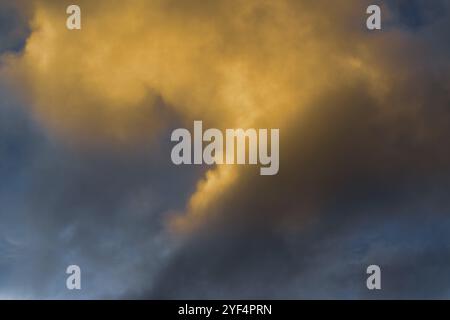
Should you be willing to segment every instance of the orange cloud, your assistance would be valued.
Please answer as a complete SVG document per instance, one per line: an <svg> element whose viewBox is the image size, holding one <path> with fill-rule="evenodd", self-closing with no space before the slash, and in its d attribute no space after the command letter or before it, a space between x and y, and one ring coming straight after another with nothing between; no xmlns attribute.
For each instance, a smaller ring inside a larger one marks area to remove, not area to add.
<svg viewBox="0 0 450 320"><path fill-rule="evenodd" d="M367 81L378 96L388 90L390 78L376 63L383 58L375 55L372 50L378 43L362 36L359 28L364 25L365 8L358 0L335 3L328 1L188 1L153 1L135 0L124 2L98 1L77 1L82 10L82 31L70 31L65 28L66 6L63 2L36 0L32 5L31 33L23 53L17 56L4 58L7 73L20 80L33 105L32 112L50 132L68 141L90 144L128 144L139 143L143 137L152 136L164 123L155 105L161 100L186 123L198 118L215 127L290 128L291 122L308 107L310 101L338 83L361 80ZM177 218L177 225L186 225L209 212L223 191L239 182L239 168L220 166L208 172L189 202L186 215Z"/></svg>

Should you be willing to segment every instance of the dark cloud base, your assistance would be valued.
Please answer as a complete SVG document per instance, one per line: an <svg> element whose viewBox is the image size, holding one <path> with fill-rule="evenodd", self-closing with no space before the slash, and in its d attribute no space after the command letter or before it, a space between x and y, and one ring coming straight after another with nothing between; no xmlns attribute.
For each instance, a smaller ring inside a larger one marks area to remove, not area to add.
<svg viewBox="0 0 450 320"><path fill-rule="evenodd" d="M450 189L450 155L445 146L450 136L448 123L429 115L430 109L444 107L441 103L431 108L425 105L417 118L406 120L408 103L403 111L388 121L383 115L379 106L366 95L364 87L358 86L329 95L326 101L319 101L306 122L310 127L297 129L291 137L284 137L282 147L283 167L279 175L261 182L257 174L249 175L239 187L226 196L225 206L219 209L218 218L212 219L201 233L188 242L163 272L157 285L146 297L157 298L425 298L448 297L447 271L450 267L448 257L448 229L450 204L447 194ZM366 267L371 264L381 265L383 272L383 291L374 293L365 288ZM417 120L423 127L423 134L431 139L416 137ZM445 119L450 119L450 110L440 110L439 115ZM431 88L430 95L440 96L438 87ZM246 190L245 199L240 195Z"/></svg>

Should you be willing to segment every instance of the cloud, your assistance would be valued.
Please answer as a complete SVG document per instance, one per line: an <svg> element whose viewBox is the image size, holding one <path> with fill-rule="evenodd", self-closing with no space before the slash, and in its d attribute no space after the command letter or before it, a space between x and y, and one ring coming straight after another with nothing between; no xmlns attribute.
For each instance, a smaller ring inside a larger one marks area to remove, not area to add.
<svg viewBox="0 0 450 320"><path fill-rule="evenodd" d="M125 292L130 286L137 290L152 283L151 278L162 265L173 245L165 230L164 212L182 207L199 173L195 170L179 171L169 163L170 146L168 141L157 144L157 153L150 141L147 148L129 148L124 155L123 150L105 146L94 149L77 148L49 135L28 112L28 108L6 84L2 83L0 88L3 99L0 105L0 149L2 156L0 162L0 173L2 177L0 192L1 211L0 242L1 295L5 297L34 298L84 298L115 297ZM83 292L70 292L65 289L65 268L71 264L77 264L82 268ZM140 283L140 274L146 274L147 282Z"/></svg>
<svg viewBox="0 0 450 320"><path fill-rule="evenodd" d="M27 13L21 5L16 2L0 2L0 54L10 51L18 52L24 48L25 40L29 34L29 30L27 26Z"/></svg>
<svg viewBox="0 0 450 320"><path fill-rule="evenodd" d="M1 188L3 222L0 250L7 257L0 261L8 293L46 297L59 296L64 282L64 265L79 261L86 273L86 290L77 297L203 297L214 298L303 297L373 297L363 288L366 263L379 263L386 272L386 290L375 297L441 297L449 294L439 277L448 265L439 253L445 251L443 229L447 222L450 155L446 147L450 138L448 34L448 5L417 1L405 12L402 0L382 7L387 20L385 31L372 33L364 29L366 3L359 1L332 3L325 1L132 1L124 3L81 1L83 25L82 31L65 30L65 3L53 1L32 1L21 7L30 19L30 33L23 50L2 55L1 77L15 86L1 103L2 168L12 188ZM262 178L254 167L222 166L207 168L173 167L170 161L170 130L179 126L191 126L193 120L202 120L207 127L280 128L281 138L280 174ZM424 221L441 236L420 229ZM411 285L412 272L418 275L420 286ZM427 276L434 267L437 276ZM409 259L420 259L411 267ZM22 96L12 103L13 96Z"/></svg>
<svg viewBox="0 0 450 320"><path fill-rule="evenodd" d="M448 293L442 284L443 270L448 268L445 258L447 237L444 231L448 222L449 203L446 196L450 172L448 151L443 147L449 136L448 115L441 110L437 113L446 120L442 122L433 116L427 102L415 117L409 118L408 104L388 117L381 106L367 96L362 86L338 91L316 104L316 109L305 120L310 126L296 128L290 137L284 137L282 146L283 171L276 177L261 181L256 173L241 177L238 185L223 194L221 201L213 206L215 216L205 221L205 216L199 217L203 226L197 229L158 279L158 284L145 297L160 298L355 298L417 298L446 297ZM385 290L373 295L365 289L365 268L373 263L382 265ZM435 87L429 87L427 98L436 97L432 105L439 109L444 106Z"/></svg>

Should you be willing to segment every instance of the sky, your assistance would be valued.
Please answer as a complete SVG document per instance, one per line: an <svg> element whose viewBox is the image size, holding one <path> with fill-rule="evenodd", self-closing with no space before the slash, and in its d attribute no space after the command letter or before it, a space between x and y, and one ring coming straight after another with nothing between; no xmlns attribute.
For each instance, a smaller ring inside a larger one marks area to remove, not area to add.
<svg viewBox="0 0 450 320"><path fill-rule="evenodd" d="M314 0L231 0L76 1L82 11L82 30L66 29L68 1L42 0L15 1L0 0L0 299L350 299L450 299L450 59L450 2L445 0L342 1ZM202 120L204 128L280 128L280 169L277 175L261 176L257 166L219 165L175 166L171 160L171 132L178 127L191 128L194 120ZM82 290L66 290L66 267L75 263L82 269ZM365 26L369 4L381 5L383 30L369 31ZM366 289L366 268L373 263L382 269L382 290Z"/></svg>

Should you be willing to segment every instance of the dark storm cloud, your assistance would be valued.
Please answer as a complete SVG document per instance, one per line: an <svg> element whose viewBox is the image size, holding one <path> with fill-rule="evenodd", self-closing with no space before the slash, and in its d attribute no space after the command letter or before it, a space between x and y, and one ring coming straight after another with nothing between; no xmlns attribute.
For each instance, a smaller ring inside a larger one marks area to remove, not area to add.
<svg viewBox="0 0 450 320"><path fill-rule="evenodd" d="M413 31L419 30L427 25L435 24L437 20L446 19L446 13L449 7L448 1L444 0L429 1L423 0L398 0L394 1L388 1L384 3L391 9L394 16L394 22L399 26L403 26Z"/></svg>
<svg viewBox="0 0 450 320"><path fill-rule="evenodd" d="M403 19L416 19L411 15L422 14L421 7L439 13L435 19L420 19L421 30L415 30L414 38L406 38L405 43L385 50L380 57L389 66L394 78L398 77L387 98L381 101L373 97L365 83L344 79L331 90L317 99L311 111L302 117L287 135L281 137L281 163L279 176L262 179L254 173L246 175L237 189L229 191L217 212L186 244L163 272L155 288L146 297L171 298L396 298L444 298L449 296L448 275L450 264L448 257L450 237L448 233L450 206L447 194L450 190L450 152L448 146L450 139L450 51L444 38L450 33L448 8L441 2L435 4L415 1L412 10L421 12L403 12ZM365 287L366 267L371 264L381 265L383 273L383 291L370 293ZM405 47L417 52L402 51Z"/></svg>
<svg viewBox="0 0 450 320"><path fill-rule="evenodd" d="M259 177L250 176L235 190L228 195L217 219L208 223L200 238L195 237L174 259L172 266L165 270L151 297L231 298L236 297L246 298L369 297L427 297L446 296L441 277L450 266L444 249L450 238L443 232L448 225L450 205L446 195L450 189L450 155L446 145L450 136L449 111L439 110L438 117L426 105L416 119L408 119L406 109L390 119L385 119L374 102L364 96L364 88L355 87L345 93L331 94L317 105L320 112L307 118L308 128L300 128L281 146L283 165L277 177L255 183ZM379 264L386 270L385 291L374 296L364 290L365 268L372 263ZM367 237L378 250L363 246ZM423 128L419 137L414 129L419 126ZM385 233L391 233L389 241L383 239ZM438 109L445 106L437 99ZM432 265L439 273L429 272ZM391 234L402 231L397 238ZM431 92L439 93L435 87ZM394 255L389 251L395 247Z"/></svg>
<svg viewBox="0 0 450 320"><path fill-rule="evenodd" d="M0 55L7 51L19 52L24 47L26 38L29 34L28 24L26 16L19 9L19 5L13 1L2 0L0 3Z"/></svg>
<svg viewBox="0 0 450 320"><path fill-rule="evenodd" d="M142 286L150 285L152 273L158 268L170 248L170 242L165 238L163 214L166 210L181 207L191 191L191 187L200 172L196 169L179 171L169 162L170 146L164 142L156 147L153 139L143 148L131 147L126 154L112 148L82 149L51 138L33 120L13 91L8 91L4 83L0 88L2 99L0 106L0 172L2 179L0 187L1 213L0 240L0 297L44 298L53 297L79 298L116 296L131 285L137 290ZM83 271L83 293L71 292L65 289L65 268L71 264L78 264ZM141 283L139 276L145 274L148 283Z"/></svg>

